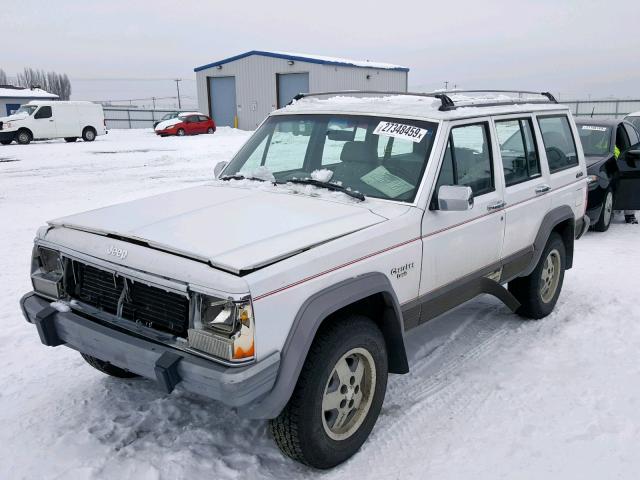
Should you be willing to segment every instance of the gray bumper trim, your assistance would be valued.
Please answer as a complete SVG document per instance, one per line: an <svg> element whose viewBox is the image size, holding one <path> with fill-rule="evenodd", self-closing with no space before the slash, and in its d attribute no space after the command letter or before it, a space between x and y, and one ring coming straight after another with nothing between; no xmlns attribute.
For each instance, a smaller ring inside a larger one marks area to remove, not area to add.
<svg viewBox="0 0 640 480"><path fill-rule="evenodd" d="M60 312L50 307L50 301L28 292L20 301L22 310L28 322L35 324L43 344L52 346L63 345L108 362L114 365L158 382L164 390L169 392L179 383L184 389L219 401L231 407L243 407L262 397L273 388L279 369L280 355L276 353L255 364L244 367L230 368L184 352L113 329L70 312Z"/></svg>

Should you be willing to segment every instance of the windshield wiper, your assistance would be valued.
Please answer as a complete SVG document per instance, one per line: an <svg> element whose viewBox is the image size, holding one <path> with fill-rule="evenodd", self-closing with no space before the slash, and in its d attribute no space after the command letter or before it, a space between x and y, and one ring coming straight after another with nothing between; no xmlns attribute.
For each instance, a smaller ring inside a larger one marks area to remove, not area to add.
<svg viewBox="0 0 640 480"><path fill-rule="evenodd" d="M365 199L365 195L357 191L353 191L348 188L338 184L329 182L321 181L309 178L304 179L290 179L285 182L296 184L309 185L315 186L321 188L325 188L331 191L335 191L344 193L351 197L355 198L359 200L364 201Z"/></svg>
<svg viewBox="0 0 640 480"><path fill-rule="evenodd" d="M226 181L231 180L245 180L243 179L253 180L261 182L264 182L265 180L261 178L253 177L245 177L244 175L240 174L234 174L230 175L226 175L222 177L220 177L220 180Z"/></svg>

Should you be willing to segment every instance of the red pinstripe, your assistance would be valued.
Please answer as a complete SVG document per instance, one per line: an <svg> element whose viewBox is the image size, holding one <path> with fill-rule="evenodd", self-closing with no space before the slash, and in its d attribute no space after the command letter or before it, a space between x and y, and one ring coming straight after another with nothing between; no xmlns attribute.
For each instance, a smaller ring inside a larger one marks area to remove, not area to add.
<svg viewBox="0 0 640 480"><path fill-rule="evenodd" d="M498 210L489 212L457 224L434 231L422 236L417 237L391 246L355 259L340 265L333 267L329 269L307 277L279 288L254 297L252 301L257 301L309 281L375 256L406 245L444 232L450 230L493 214L500 213L511 208L552 192L550 191L541 195L537 195L504 207ZM584 181L584 179L580 179L560 188L565 188L580 182Z"/></svg>

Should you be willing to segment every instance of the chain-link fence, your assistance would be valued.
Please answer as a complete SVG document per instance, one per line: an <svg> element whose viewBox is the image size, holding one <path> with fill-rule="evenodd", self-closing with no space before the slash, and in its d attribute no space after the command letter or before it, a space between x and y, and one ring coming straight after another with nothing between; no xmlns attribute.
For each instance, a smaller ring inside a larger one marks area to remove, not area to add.
<svg viewBox="0 0 640 480"><path fill-rule="evenodd" d="M126 129L149 128L153 128L155 122L160 121L162 117L168 113L175 112L175 110L154 110L133 108L109 107L103 107L107 129ZM191 109L187 110L183 109L179 111L194 111Z"/></svg>
<svg viewBox="0 0 640 480"><path fill-rule="evenodd" d="M640 111L640 100L630 100L612 99L610 100L561 100L560 103L570 106L574 115L579 116L592 116L595 118L621 118L631 113Z"/></svg>

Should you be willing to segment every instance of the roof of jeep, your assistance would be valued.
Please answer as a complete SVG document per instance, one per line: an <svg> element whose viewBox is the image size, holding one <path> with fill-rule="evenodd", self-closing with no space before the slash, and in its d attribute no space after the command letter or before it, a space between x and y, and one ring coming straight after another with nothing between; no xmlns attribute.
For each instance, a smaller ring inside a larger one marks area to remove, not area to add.
<svg viewBox="0 0 640 480"><path fill-rule="evenodd" d="M431 97L407 95L385 95L358 97L356 91L352 97L347 93L326 98L316 97L302 98L279 110L275 111L271 115L294 114L345 114L376 115L396 117L414 118L438 121L492 115L531 112L566 111L570 108L564 105L550 102L538 103L540 98L531 98L532 103L509 103L515 100L522 101L528 101L503 95L477 96L447 94L456 105L455 109L440 111L442 103L440 99ZM505 104L495 104L501 102Z"/></svg>

